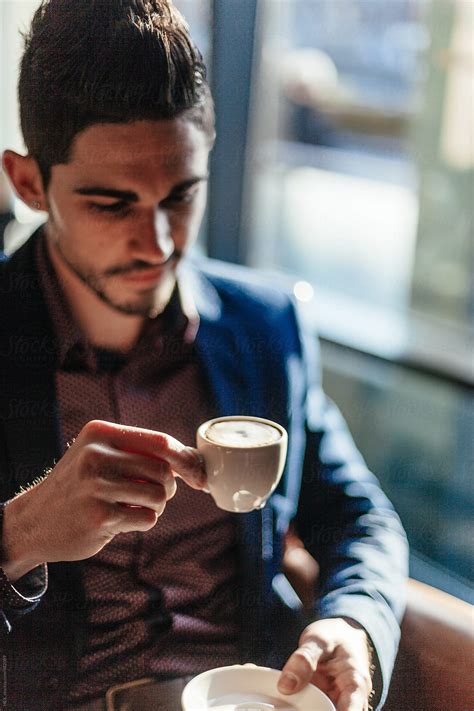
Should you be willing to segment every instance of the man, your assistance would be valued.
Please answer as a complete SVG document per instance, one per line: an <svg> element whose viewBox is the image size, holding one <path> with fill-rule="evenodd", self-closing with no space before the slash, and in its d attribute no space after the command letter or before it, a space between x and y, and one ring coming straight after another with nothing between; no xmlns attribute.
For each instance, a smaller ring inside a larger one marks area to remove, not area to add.
<svg viewBox="0 0 474 711"><path fill-rule="evenodd" d="M397 647L406 567L406 540L397 516L358 454L335 407L323 397L310 344L303 339L291 300L263 286L242 268L183 259L196 237L205 205L208 159L214 136L212 103L200 56L190 40L185 23L168 0L85 0L79 4L48 0L36 11L21 65L19 91L22 128L29 154L4 153L4 167L16 192L30 207L48 212L47 223L3 265L1 280L1 457L3 516L1 594L6 704L15 709L66 709L157 708L177 709L185 678L214 666L248 661L283 667L279 690L290 695L310 681L325 690L340 711L366 711L373 686L375 706L383 704ZM204 491L206 476L193 444L196 427L210 417L242 413L275 419L289 430L289 460L281 483L264 510L239 516L220 511ZM290 527L319 563L318 598L308 621L295 609L295 596L282 574L283 540Z"/></svg>

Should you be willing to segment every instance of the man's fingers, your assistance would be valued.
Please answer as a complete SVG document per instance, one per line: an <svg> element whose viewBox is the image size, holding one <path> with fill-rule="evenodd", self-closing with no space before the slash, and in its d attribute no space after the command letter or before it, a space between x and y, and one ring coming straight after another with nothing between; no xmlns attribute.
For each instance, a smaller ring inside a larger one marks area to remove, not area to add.
<svg viewBox="0 0 474 711"><path fill-rule="evenodd" d="M145 484L156 487L158 485L163 489L167 500L174 496L176 489L176 481L170 466L166 461L121 451L107 445L93 443L83 446L81 454L83 458L82 465L85 476L92 479L94 487L99 483L101 488L94 488L98 496L110 501L127 501L121 498L125 491L131 494L136 490L138 496L142 496L142 492L149 491L153 493L153 489L143 488ZM141 503L139 502L131 501L127 503Z"/></svg>
<svg viewBox="0 0 474 711"><path fill-rule="evenodd" d="M311 683L328 695L332 694L334 690L334 678L327 675L324 671L320 661L316 670L314 674L311 679Z"/></svg>
<svg viewBox="0 0 474 711"><path fill-rule="evenodd" d="M354 657L347 655L339 659L334 659L330 660L323 665L324 673L338 679L344 679L348 672L355 674L361 686L365 689L367 697L369 696L372 691L372 682L369 671L364 672L365 667L361 667L359 661Z"/></svg>
<svg viewBox="0 0 474 711"><path fill-rule="evenodd" d="M372 684L370 677L369 664L366 640L366 633L341 618L328 618L311 623L302 633L298 650L290 657L284 668L278 685L281 692L290 694L299 691L306 683L310 682L323 689L336 705L337 711L368 711L368 699ZM288 684L284 685L287 678Z"/></svg>
<svg viewBox="0 0 474 711"><path fill-rule="evenodd" d="M80 433L81 439L88 441L101 441L123 451L152 458L165 460L180 477L193 488L200 489L205 485L206 477L202 458L196 449L184 445L173 437L163 433L145 429L120 425L98 420L87 423Z"/></svg>
<svg viewBox="0 0 474 711"><path fill-rule="evenodd" d="M368 702L360 693L345 691L340 694L340 696L336 707L337 711L368 711Z"/></svg>
<svg viewBox="0 0 474 711"><path fill-rule="evenodd" d="M159 517L159 512L147 508L137 507L138 508L116 505L116 511L117 520L114 529L114 535L120 532L123 533L135 531L148 531L155 525ZM165 502L163 502L163 510L165 506Z"/></svg>
<svg viewBox="0 0 474 711"><path fill-rule="evenodd" d="M340 692L337 704L337 711L367 711L368 707L368 698L369 692L366 680L362 674L353 668L349 668L338 676L336 680L336 685Z"/></svg>
<svg viewBox="0 0 474 711"><path fill-rule="evenodd" d="M309 683L317 667L318 662L324 650L314 640L308 640L293 653L288 660L283 669L278 682L278 688L281 693L290 694L298 691Z"/></svg>
<svg viewBox="0 0 474 711"><path fill-rule="evenodd" d="M113 494L113 500L117 503L126 504L130 506L138 506L147 507L157 512L161 515L163 511L163 506L168 500L164 487L158 484L150 484L149 482L137 483L129 482L131 483L124 482L124 484L117 487Z"/></svg>
<svg viewBox="0 0 474 711"><path fill-rule="evenodd" d="M132 455L128 453L117 452L115 476L111 483L110 495L114 500L141 505L142 501L128 501L123 497L128 494L141 498L150 494L153 500L156 495L160 497L160 493L167 500L171 499L176 492L176 481L170 466L167 462L148 458L140 455ZM111 463L111 468L115 465Z"/></svg>

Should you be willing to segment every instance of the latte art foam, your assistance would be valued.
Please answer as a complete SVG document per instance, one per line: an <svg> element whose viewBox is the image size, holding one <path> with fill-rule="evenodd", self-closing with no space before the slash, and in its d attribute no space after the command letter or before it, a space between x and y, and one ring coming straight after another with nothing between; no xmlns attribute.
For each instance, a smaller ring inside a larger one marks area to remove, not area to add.
<svg viewBox="0 0 474 711"><path fill-rule="evenodd" d="M272 426L264 423L241 419L223 421L212 424L206 431L205 435L211 442L232 447L257 447L271 444L281 439L281 434L279 430Z"/></svg>

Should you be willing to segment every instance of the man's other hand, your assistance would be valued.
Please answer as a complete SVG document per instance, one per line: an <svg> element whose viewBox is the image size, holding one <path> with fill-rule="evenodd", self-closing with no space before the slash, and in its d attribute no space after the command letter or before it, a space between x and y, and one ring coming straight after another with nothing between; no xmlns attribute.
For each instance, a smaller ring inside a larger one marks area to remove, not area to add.
<svg viewBox="0 0 474 711"><path fill-rule="evenodd" d="M368 641L366 632L355 622L346 618L335 618L319 620L309 625L301 635L299 648L290 656L283 669L279 681L278 688L281 693L291 694L300 690L308 683L312 683L319 688L332 700L338 711L368 711L368 700L372 690Z"/></svg>
<svg viewBox="0 0 474 711"><path fill-rule="evenodd" d="M84 559L97 553L119 533L134 531L147 531L153 527L176 491L176 475L193 488L202 489L206 481L202 460L196 449L188 447L166 434L97 420L86 424L74 442L45 479L10 501L5 508L4 519L2 567L12 583L40 563Z"/></svg>

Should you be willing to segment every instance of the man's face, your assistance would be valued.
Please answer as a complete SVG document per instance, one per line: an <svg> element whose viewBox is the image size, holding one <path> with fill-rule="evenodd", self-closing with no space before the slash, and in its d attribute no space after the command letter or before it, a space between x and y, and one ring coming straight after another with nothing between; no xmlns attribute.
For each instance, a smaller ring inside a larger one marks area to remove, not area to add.
<svg viewBox="0 0 474 711"><path fill-rule="evenodd" d="M63 263L67 264L102 300L121 312L146 316L160 301L160 293L167 294L179 260L196 238L205 206L209 143L206 134L186 118L168 120L144 121L127 124L99 124L89 127L76 136L68 163L53 166L47 193L49 216L46 230L49 243Z"/></svg>

